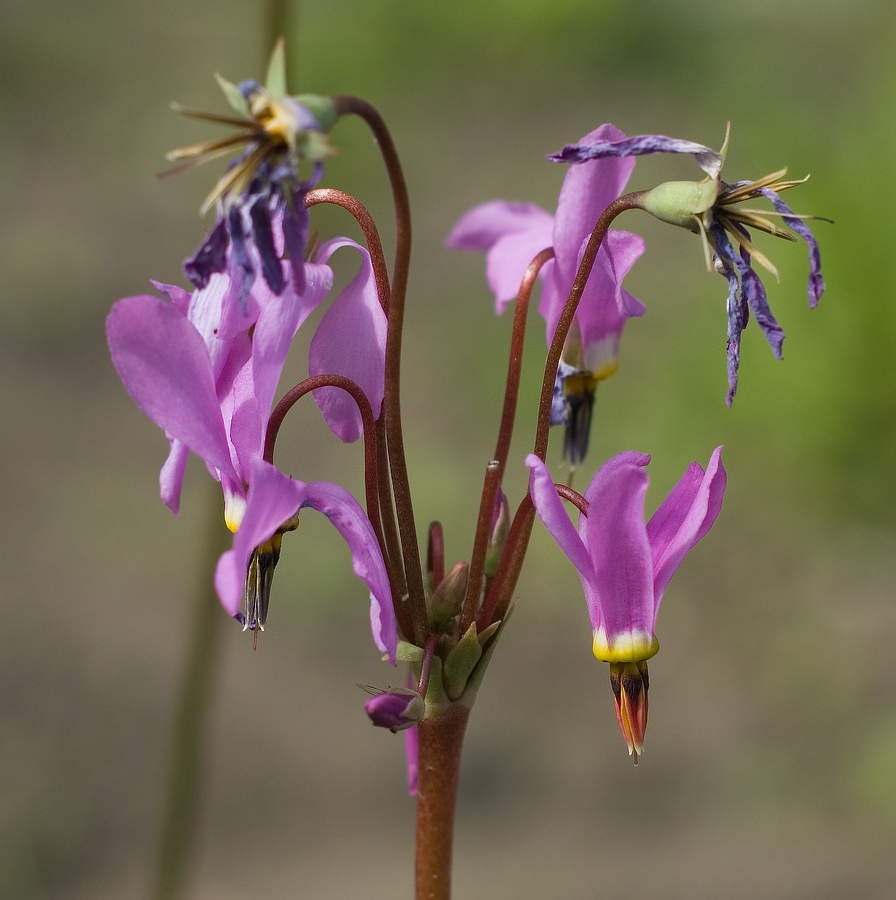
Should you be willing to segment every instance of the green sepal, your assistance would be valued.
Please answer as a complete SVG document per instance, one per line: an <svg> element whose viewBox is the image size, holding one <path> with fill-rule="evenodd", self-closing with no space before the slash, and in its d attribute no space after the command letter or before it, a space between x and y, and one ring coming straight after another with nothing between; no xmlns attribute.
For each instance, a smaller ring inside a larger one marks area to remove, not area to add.
<svg viewBox="0 0 896 900"><path fill-rule="evenodd" d="M449 708L450 701L443 687L442 661L437 655L433 657L425 700L425 718L441 715Z"/></svg>
<svg viewBox="0 0 896 900"><path fill-rule="evenodd" d="M501 626L501 621L494 622L483 631L479 633L477 638L479 642L480 646L484 648L486 644Z"/></svg>
<svg viewBox="0 0 896 900"><path fill-rule="evenodd" d="M338 116L335 105L331 97L311 94L300 94L293 98L309 110L317 121L320 128L323 132L328 133L336 123Z"/></svg>
<svg viewBox="0 0 896 900"><path fill-rule="evenodd" d="M480 660L473 670L467 682L466 689L460 701L470 709L474 704L485 673L502 631L515 607L515 602L512 602L503 620L493 623L479 636L483 643L490 637L491 639L485 648Z"/></svg>
<svg viewBox="0 0 896 900"><path fill-rule="evenodd" d="M444 669L444 689L450 699L457 700L463 695L467 687L468 680L480 659L483 651L477 635L476 624L473 623L462 638L450 652L445 662Z"/></svg>
<svg viewBox="0 0 896 900"><path fill-rule="evenodd" d="M419 666L423 659L424 653L423 649L408 642L399 640L397 644L396 653L396 661L409 662Z"/></svg>
<svg viewBox="0 0 896 900"><path fill-rule="evenodd" d="M285 50L285 39L281 36L277 41L271 56L265 82L265 88L268 94L274 99L280 99L287 94Z"/></svg>
<svg viewBox="0 0 896 900"><path fill-rule="evenodd" d="M228 103L234 110L247 119L251 119L249 108L246 100L235 84L215 73L215 79L222 90Z"/></svg>

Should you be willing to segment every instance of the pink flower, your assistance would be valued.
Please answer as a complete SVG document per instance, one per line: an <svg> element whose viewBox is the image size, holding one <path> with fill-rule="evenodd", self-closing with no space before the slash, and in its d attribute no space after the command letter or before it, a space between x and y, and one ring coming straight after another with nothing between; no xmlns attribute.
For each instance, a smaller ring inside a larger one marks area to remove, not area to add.
<svg viewBox="0 0 896 900"><path fill-rule="evenodd" d="M532 204L493 201L471 209L456 224L446 242L453 249L487 252L487 276L499 314L517 295L521 281L532 259L541 251L552 246L556 256L541 269L543 287L539 308L545 320L548 344L552 339L590 234L603 210L621 194L634 167L634 159L603 159L570 168L562 186L555 216ZM604 240L582 296L564 352L559 377L565 381L564 396L552 415L552 424L567 424L566 454L573 464L581 460L587 448L591 406L597 382L614 374L618 365L619 343L626 319L644 314L644 305L621 287L623 279L644 250L643 238L624 231L610 230ZM624 139L624 133L607 123L584 137L582 141Z"/></svg>
<svg viewBox="0 0 896 900"><path fill-rule="evenodd" d="M650 456L628 451L609 459L598 471L584 494L589 515L580 515L578 531L567 514L547 467L536 455L528 455L526 463L530 468L530 494L540 518L578 571L592 624L594 655L611 664L611 674L617 699L617 713L631 753L641 753L646 722L647 660L659 650L654 627L664 591L687 553L707 534L721 509L726 483L720 447L713 452L706 471L693 462L654 515L645 523L644 500L648 484L647 466Z"/></svg>

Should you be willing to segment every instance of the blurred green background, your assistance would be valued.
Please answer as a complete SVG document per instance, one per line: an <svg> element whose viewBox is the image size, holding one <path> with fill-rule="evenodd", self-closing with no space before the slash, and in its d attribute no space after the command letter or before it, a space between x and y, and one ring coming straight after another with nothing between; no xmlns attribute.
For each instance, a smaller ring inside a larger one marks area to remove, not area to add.
<svg viewBox="0 0 896 900"><path fill-rule="evenodd" d="M468 732L458 816L456 897L509 898L890 898L896 870L896 605L894 308L891 288L896 12L885 0L762 0L744 3L583 0L306 0L285 5L293 91L361 94L383 111L402 154L414 205L415 235L404 366L407 437L418 522L444 521L449 560L468 557L481 477L495 438L510 320L494 318L479 256L446 252L441 242L463 210L494 197L553 206L565 171L543 157L608 120L630 134L657 132L718 146L731 119L728 179L756 178L783 166L812 179L788 198L796 209L836 220L816 225L828 288L818 309L807 310L805 246L759 239L782 273L766 280L771 305L789 337L777 363L754 324L744 334L740 388L733 410L725 409L725 282L705 272L698 240L634 213L618 223L645 236L649 249L625 284L649 309L625 329L620 372L600 389L589 471L623 448L652 452L650 506L656 506L687 464L723 442L730 485L722 517L669 587L658 627L663 650L652 663L651 720L643 765L632 769L615 722L605 666L593 660L579 580L539 525L519 588L521 601L494 660ZM74 900L147 895L175 702L196 592L211 576L203 550L218 500L201 464L191 464L179 521L157 499L157 472L168 450L163 436L129 400L108 360L102 320L115 298L148 290L148 278L181 283L180 262L202 239L198 208L218 169L156 182L166 150L216 133L167 111L168 101L223 112L214 70L233 80L262 76L271 42L266 5L218 1L5 0L0 11L0 473L3 618L0 656L0 897ZM370 728L356 684L395 684L403 677L381 664L366 627L366 595L334 530L309 516L285 542L268 629L257 647L227 621L216 676L192 898L411 896L413 804L405 795L401 739ZM339 123L324 184L354 192L373 212L391 246L390 199L380 160L360 121ZM290 416L277 458L294 475L360 484L358 447L337 448L312 407ZM521 462L531 438L544 332L533 324L509 494L517 502L526 481ZM630 187L700 176L689 158L641 159ZM341 213L314 211L323 236L352 230ZM302 378L298 352L285 379Z"/></svg>

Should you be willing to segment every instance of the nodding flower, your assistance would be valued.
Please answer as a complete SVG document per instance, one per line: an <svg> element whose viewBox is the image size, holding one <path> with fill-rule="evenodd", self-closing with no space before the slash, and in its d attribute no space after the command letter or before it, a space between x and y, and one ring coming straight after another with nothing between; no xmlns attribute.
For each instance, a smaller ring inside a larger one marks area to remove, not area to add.
<svg viewBox="0 0 896 900"><path fill-rule="evenodd" d="M633 169L635 161L607 159L571 168L565 177L554 216L534 204L493 201L471 209L457 222L445 243L453 249L486 252L487 279L494 294L499 315L517 295L521 281L532 259L542 250L553 247L555 257L542 267L540 275L543 285L539 308L546 322L547 341L550 345L578 269L581 254L602 211L621 194ZM574 467L587 452L592 407L597 384L617 371L621 335L627 318L644 314L644 305L622 288L622 280L645 250L641 237L621 230L610 230L602 243L582 295L561 355L550 424L566 426L564 455ZM626 135L609 123L584 136L583 141L620 140Z"/></svg>
<svg viewBox="0 0 896 900"><path fill-rule="evenodd" d="M212 274L225 271L230 261L238 266L243 276L234 282L234 297L241 306L259 269L273 293L282 294L285 282L281 260L284 255L291 261L293 288L300 294L304 288L304 259L308 230L308 214L304 206L304 194L318 183L323 173L323 161L334 153L325 136L337 118L331 100L313 95L291 96L285 93L285 46L281 38L274 49L265 86L250 80L236 85L219 76L215 76L236 116L208 113L173 104L171 108L184 115L237 129L232 134L171 150L166 158L183 164L166 174L173 174L235 151L242 151L216 183L202 205L202 214L216 206L218 219L195 254L184 262L185 275L200 289L206 286Z"/></svg>
<svg viewBox="0 0 896 900"><path fill-rule="evenodd" d="M647 660L660 649L654 631L659 607L666 587L689 551L709 532L721 508L727 480L719 447L713 452L706 470L693 462L650 520L645 523L644 500L648 485L648 455L632 452L621 453L604 463L593 478L582 499L589 512L580 514L577 530L565 510L550 472L540 458L530 453L525 462L530 468L530 495L540 518L576 569L582 583L592 627L592 648L596 658L609 663L619 724L632 755L642 754L647 715Z"/></svg>

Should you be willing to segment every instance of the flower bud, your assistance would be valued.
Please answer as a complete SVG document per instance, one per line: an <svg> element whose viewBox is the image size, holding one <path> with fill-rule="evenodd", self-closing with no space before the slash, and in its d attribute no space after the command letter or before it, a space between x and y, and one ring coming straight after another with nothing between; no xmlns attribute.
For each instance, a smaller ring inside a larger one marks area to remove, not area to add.
<svg viewBox="0 0 896 900"><path fill-rule="evenodd" d="M375 726L387 728L394 733L411 727L421 720L424 714L424 701L418 692L408 689L392 689L372 697L365 704L365 711Z"/></svg>
<svg viewBox="0 0 896 900"><path fill-rule="evenodd" d="M467 562L461 560L447 573L433 593L430 602L430 619L433 630L442 633L447 633L452 630L455 619L460 612L463 604L468 582L469 566Z"/></svg>
<svg viewBox="0 0 896 900"><path fill-rule="evenodd" d="M496 493L491 525L491 529L484 567L485 578L493 578L496 574L509 535L510 523L509 505L505 494L499 484Z"/></svg>

